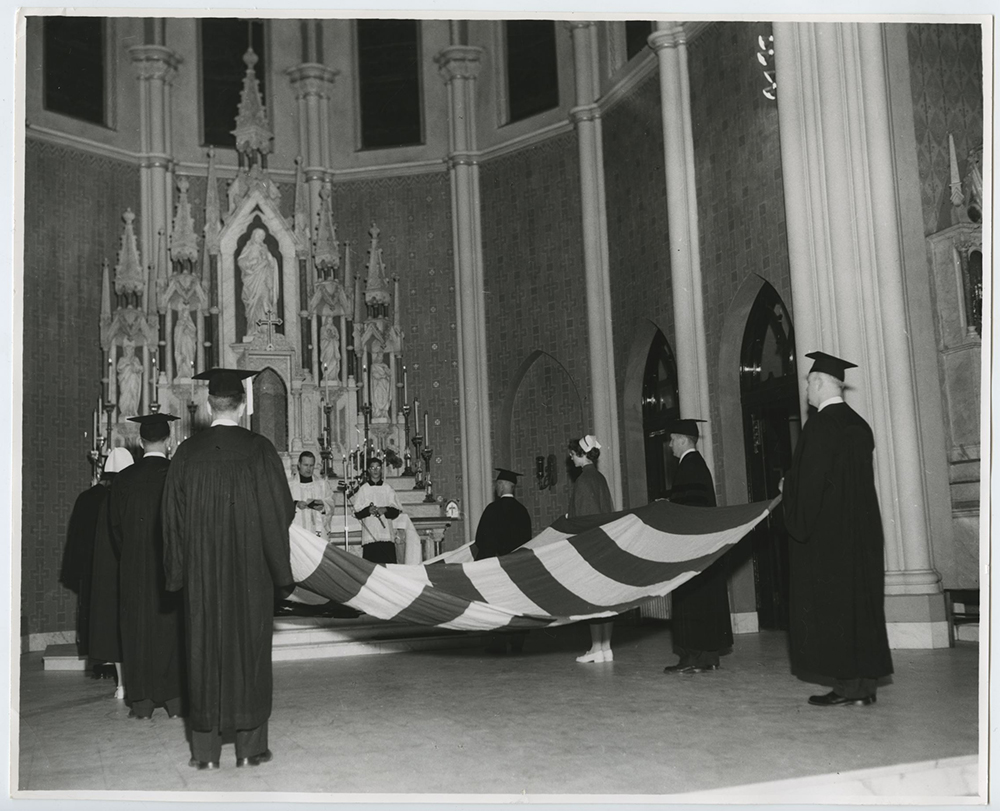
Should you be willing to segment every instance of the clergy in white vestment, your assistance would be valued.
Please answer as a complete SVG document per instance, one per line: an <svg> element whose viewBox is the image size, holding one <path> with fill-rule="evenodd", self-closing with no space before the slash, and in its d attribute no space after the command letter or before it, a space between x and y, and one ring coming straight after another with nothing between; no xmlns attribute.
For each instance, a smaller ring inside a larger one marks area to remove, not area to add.
<svg viewBox="0 0 1000 811"><path fill-rule="evenodd" d="M326 479L313 476L316 462L315 455L307 450L299 455L296 473L290 478L289 485L296 507L294 523L318 536L326 538L326 524L335 507Z"/></svg>

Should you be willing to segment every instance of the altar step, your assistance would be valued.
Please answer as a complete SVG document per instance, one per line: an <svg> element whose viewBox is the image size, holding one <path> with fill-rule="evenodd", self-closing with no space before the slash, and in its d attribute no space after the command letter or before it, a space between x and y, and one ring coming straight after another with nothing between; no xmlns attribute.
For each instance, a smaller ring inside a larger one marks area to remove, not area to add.
<svg viewBox="0 0 1000 811"><path fill-rule="evenodd" d="M381 621L365 616L354 619L346 619L311 617L287 617L275 618L272 648L273 661L311 660L351 656L454 649L485 646L485 635L481 633L452 631L407 624ZM78 655L76 644L49 644L43 655L44 670L59 671L85 671L89 660Z"/></svg>

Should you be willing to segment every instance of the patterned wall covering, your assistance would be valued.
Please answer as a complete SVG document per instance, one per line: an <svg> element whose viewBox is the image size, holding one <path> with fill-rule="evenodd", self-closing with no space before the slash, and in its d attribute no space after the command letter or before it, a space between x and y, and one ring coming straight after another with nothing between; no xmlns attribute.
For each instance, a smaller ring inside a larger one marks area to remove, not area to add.
<svg viewBox="0 0 1000 811"><path fill-rule="evenodd" d="M793 318L776 102L766 99L761 92L764 82L756 56L758 35L770 36L769 23L716 23L688 47L700 241L712 423L719 425L719 376L718 361L724 317L737 290L749 274L759 274L776 289ZM717 429L715 458L717 490L723 478L726 452Z"/></svg>
<svg viewBox="0 0 1000 811"><path fill-rule="evenodd" d="M462 498L458 357L450 186L447 172L432 174L334 183L332 204L339 240L352 243L352 272L364 278L371 223L377 222L387 274L399 277L401 300L401 326L405 336L403 358L407 366L410 397L420 399L422 413L429 413L433 454L431 474L438 499ZM446 549L461 545L462 526L456 523L445 536Z"/></svg>
<svg viewBox="0 0 1000 811"><path fill-rule="evenodd" d="M28 139L25 152L24 339L22 504L22 601L21 634L70 630L75 627L76 597L59 584L59 572L70 514L77 495L90 486L90 467L86 454L90 447L91 413L101 392L102 365L99 344L99 325L102 261L106 258L114 266L122 224L120 214L128 207L139 213L139 173L137 165Z"/></svg>
<svg viewBox="0 0 1000 811"><path fill-rule="evenodd" d="M925 234L935 233L951 225L949 194L950 173L948 135L954 136L960 174L964 177L969 150L983 144L982 26L969 24L907 24L915 130Z"/></svg>
<svg viewBox="0 0 1000 811"><path fill-rule="evenodd" d="M643 322L652 321L663 329L671 347L675 345L672 300L659 74L654 74L609 111L603 119L604 160L607 203L613 328L616 378L619 401L620 437L625 435L622 399L628 360L636 339L636 331ZM628 493L629 469L622 459L623 493ZM646 346L635 351L649 352Z"/></svg>
<svg viewBox="0 0 1000 811"><path fill-rule="evenodd" d="M560 483L553 489L538 492L530 478L519 490L537 532L566 510L569 488L562 462L567 441L593 430L579 422L591 416L589 364L578 161L576 135L572 132L511 154L484 162L480 170L485 274L488 369L495 464L533 475L534 456L555 453L559 461ZM513 453L525 455L505 460L497 456L500 409L521 365L537 350L548 354L540 357L541 369L530 369L523 379L514 408L515 422L511 427ZM563 405L573 403L575 390L580 400L579 413Z"/></svg>

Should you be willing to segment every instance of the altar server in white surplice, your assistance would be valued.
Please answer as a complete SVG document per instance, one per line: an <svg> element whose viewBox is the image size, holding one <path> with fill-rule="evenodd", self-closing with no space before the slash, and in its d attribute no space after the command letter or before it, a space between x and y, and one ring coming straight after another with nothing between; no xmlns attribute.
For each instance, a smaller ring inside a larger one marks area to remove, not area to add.
<svg viewBox="0 0 1000 811"><path fill-rule="evenodd" d="M315 455L307 450L300 454L297 465L297 471L288 482L296 507L294 523L318 536L326 538L326 525L335 505L326 479L313 476L316 462Z"/></svg>

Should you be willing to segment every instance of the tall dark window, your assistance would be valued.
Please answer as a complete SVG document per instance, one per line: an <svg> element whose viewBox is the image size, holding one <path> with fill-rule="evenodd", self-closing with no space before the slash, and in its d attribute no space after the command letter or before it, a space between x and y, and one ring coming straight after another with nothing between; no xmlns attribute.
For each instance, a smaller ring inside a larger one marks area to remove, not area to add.
<svg viewBox="0 0 1000 811"><path fill-rule="evenodd" d="M559 99L555 25L554 21L534 20L507 20L506 25L506 68L510 122L518 121L559 106Z"/></svg>
<svg viewBox="0 0 1000 811"><path fill-rule="evenodd" d="M639 54L648 44L647 40L653 29L653 25L651 21L630 20L625 22L626 36L626 50L627 58L630 59Z"/></svg>
<svg viewBox="0 0 1000 811"><path fill-rule="evenodd" d="M97 17L52 17L43 18L44 107L48 110L102 125L106 123L105 106L105 20Z"/></svg>
<svg viewBox="0 0 1000 811"><path fill-rule="evenodd" d="M361 129L361 145L363 149L385 148L422 144L419 21L403 20L370 19L357 21L358 67Z"/></svg>
<svg viewBox="0 0 1000 811"><path fill-rule="evenodd" d="M262 99L266 101L266 74L264 24L258 20L206 18L201 21L202 103L205 145L235 148L235 138L232 134L235 124L246 67L243 57L251 43L258 60L255 67Z"/></svg>

